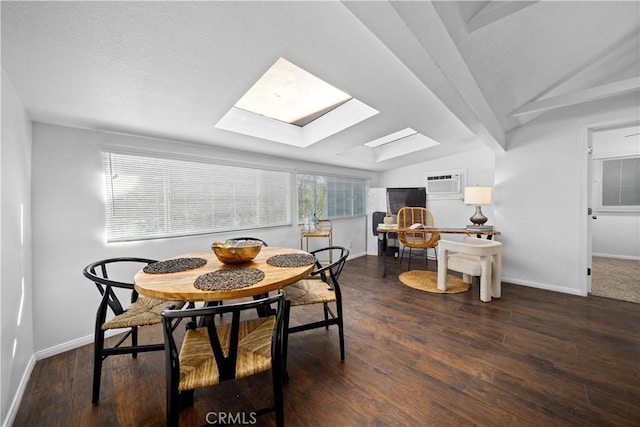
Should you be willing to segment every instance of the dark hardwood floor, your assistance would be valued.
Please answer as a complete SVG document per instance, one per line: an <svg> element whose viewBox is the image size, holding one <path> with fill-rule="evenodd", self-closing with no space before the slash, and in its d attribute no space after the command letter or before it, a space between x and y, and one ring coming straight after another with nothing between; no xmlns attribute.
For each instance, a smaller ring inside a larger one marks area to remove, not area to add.
<svg viewBox="0 0 640 427"><path fill-rule="evenodd" d="M368 256L347 262L341 281L345 303L346 360L340 363L337 331L320 329L292 335L289 342L289 381L285 387L285 417L288 426L440 426L459 425L498 426L640 426L640 304L595 297L580 297L503 283L501 299L482 304L477 287L463 294L447 295L428 294L402 285L396 278L407 266L390 260L387 278L381 278L381 258ZM86 346L37 362L13 426L162 426L165 421L165 367L162 353L144 353L135 359L125 356L107 358L104 368L100 404L91 406L91 346ZM245 412L272 399L268 374L195 391L195 404L181 412L181 426L207 425L207 415ZM292 323L308 318L316 307L293 307ZM260 417L255 425L273 425L274 419L271 414ZM146 338L162 337L160 328L154 327ZM414 260L412 268L425 268ZM246 423L254 420L246 414Z"/></svg>

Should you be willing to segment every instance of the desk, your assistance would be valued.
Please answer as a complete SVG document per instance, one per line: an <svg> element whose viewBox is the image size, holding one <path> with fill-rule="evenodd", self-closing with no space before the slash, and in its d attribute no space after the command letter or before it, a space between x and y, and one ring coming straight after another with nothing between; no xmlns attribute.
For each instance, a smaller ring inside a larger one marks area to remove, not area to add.
<svg viewBox="0 0 640 427"><path fill-rule="evenodd" d="M308 254L301 250L287 248L269 247L263 247L260 252L252 262L238 265L229 265L221 263L217 258L212 250L181 255L180 258L196 257L206 259L207 263L201 267L190 270L173 273L157 274L149 274L141 270L134 276L134 287L140 294L154 298L175 301L215 301L235 299L263 294L279 289L304 278L315 268L315 264L298 267L278 267L267 264L266 260L274 255L287 254ZM216 290L210 291L197 289L194 285L195 280L201 275L215 271L235 267L249 267L259 269L265 273L265 277L259 282L253 285L242 288L229 290Z"/></svg>
<svg viewBox="0 0 640 427"><path fill-rule="evenodd" d="M489 239L493 237L501 234L500 232L491 230L469 230L465 228L449 228L431 227L423 229L414 229L385 226L379 226L376 231L382 234L383 238L383 277L386 277L386 259L387 233L393 233L404 232L421 233L455 234L474 235L480 237L484 235Z"/></svg>

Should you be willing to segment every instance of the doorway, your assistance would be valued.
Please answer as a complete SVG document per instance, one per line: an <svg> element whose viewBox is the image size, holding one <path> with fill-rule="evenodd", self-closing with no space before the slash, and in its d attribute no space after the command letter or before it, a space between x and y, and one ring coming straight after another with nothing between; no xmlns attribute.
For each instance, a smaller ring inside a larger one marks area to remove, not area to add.
<svg viewBox="0 0 640 427"><path fill-rule="evenodd" d="M589 145L588 186L589 216L587 230L588 262L591 267L591 279L588 291L591 295L640 303L640 121L612 126L590 129L588 141Z"/></svg>

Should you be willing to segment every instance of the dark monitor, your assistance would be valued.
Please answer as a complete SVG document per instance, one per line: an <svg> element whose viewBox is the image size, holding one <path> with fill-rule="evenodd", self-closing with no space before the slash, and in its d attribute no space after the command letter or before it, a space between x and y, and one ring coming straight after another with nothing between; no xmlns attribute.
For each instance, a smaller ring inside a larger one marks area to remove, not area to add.
<svg viewBox="0 0 640 427"><path fill-rule="evenodd" d="M426 187L413 187L411 188L387 188L387 206L390 212L395 215L399 210L401 208L405 206L422 207L426 207Z"/></svg>

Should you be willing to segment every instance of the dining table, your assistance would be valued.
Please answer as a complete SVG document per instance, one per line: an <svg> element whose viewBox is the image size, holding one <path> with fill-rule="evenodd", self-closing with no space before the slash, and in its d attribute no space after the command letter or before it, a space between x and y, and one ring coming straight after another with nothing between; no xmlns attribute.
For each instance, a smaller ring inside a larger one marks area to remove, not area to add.
<svg viewBox="0 0 640 427"><path fill-rule="evenodd" d="M314 256L305 251L291 248L264 246L252 261L241 264L226 264L218 260L213 250L188 253L151 264L137 272L134 277L134 287L138 293L148 297L172 301L203 302L219 301L260 296L284 287L308 276L314 269Z"/></svg>

